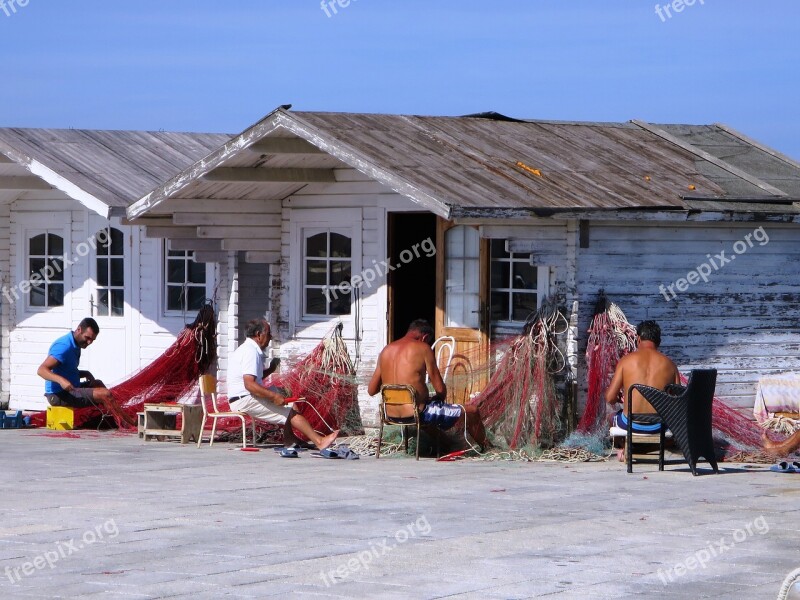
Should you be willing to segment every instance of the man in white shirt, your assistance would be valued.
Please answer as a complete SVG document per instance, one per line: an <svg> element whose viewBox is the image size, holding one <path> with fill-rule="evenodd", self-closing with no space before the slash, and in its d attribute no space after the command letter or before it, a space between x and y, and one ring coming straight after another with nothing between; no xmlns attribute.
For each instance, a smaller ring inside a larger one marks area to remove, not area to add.
<svg viewBox="0 0 800 600"><path fill-rule="evenodd" d="M228 368L228 398L232 410L245 413L256 419L278 425L284 425L284 443L288 446L297 441L292 430L296 428L320 450L327 448L334 442L338 434L337 430L326 436L319 435L306 419L285 403L286 397L280 393L264 387L262 383L264 377L271 372L264 369L264 351L272 338L270 325L264 318L249 321L246 327L246 339L230 357Z"/></svg>

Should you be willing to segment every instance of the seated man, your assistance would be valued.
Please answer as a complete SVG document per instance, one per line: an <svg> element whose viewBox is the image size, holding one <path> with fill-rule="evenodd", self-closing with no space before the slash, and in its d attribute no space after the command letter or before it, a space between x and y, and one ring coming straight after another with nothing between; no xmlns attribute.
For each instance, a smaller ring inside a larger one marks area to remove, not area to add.
<svg viewBox="0 0 800 600"><path fill-rule="evenodd" d="M613 415L612 424L622 429L628 429L627 402L627 393L632 384L642 384L661 389L672 383L680 383L679 371L671 359L657 350L661 341L661 329L655 321L649 320L640 323L637 327L637 349L620 360L605 395L607 403L612 406L621 401L624 406ZM655 408L638 392L634 390L632 406L634 414L656 414ZM646 425L634 422L631 429L636 433L659 433L661 425L657 424ZM618 452L619 461L624 461L624 448Z"/></svg>
<svg viewBox="0 0 800 600"><path fill-rule="evenodd" d="M274 363L268 371L264 369L264 351L272 338L270 325L263 319L257 319L249 322L246 327L247 338L230 357L228 368L228 399L232 410L248 414L253 418L278 425L284 425L284 445L289 446L297 442L292 427L296 428L320 450L327 448L334 442L338 434L338 429L325 437L315 431L305 417L295 412L293 408L286 405L286 397L277 390L265 388L262 384L263 379L274 369Z"/></svg>
<svg viewBox="0 0 800 600"><path fill-rule="evenodd" d="M105 386L102 381L98 380L88 371L78 369L82 349L88 348L99 335L99 326L93 318L86 318L81 321L76 329L57 339L50 347L47 357L37 370L37 374L45 380L45 396L51 406L63 406L77 408L96 406L113 398L112 393ZM81 379L87 380L81 384Z"/></svg>
<svg viewBox="0 0 800 600"><path fill-rule="evenodd" d="M421 420L424 425L433 425L442 430L465 426L473 438L482 448L488 447L488 439L477 406L469 405L445 404L446 387L439 371L431 345L435 339L432 327L425 320L416 320L411 323L405 336L385 347L378 357L376 368L368 387L368 394L373 395L379 393L383 384L398 384L409 385L415 388ZM393 417L413 417L413 409L409 406L397 408L399 414L388 414ZM429 398L429 393L425 380L426 372L436 393L433 398Z"/></svg>

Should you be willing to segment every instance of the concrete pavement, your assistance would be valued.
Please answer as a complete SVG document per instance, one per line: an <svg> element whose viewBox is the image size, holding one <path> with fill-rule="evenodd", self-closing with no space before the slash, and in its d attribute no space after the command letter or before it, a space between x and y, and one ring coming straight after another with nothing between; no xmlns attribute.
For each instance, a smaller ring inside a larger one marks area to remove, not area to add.
<svg viewBox="0 0 800 600"><path fill-rule="evenodd" d="M722 474L693 477L685 464L671 464L661 474L654 463L635 465L632 475L619 463L436 462L430 459L366 458L357 461L323 460L302 452L300 459L281 459L272 449L243 453L234 444L192 445L144 440L113 432L75 432L75 438L40 430L4 430L0 432L3 519L0 525L0 598L388 598L510 599L515 598L709 598L774 599L789 572L800 566L800 475L771 473L766 465L721 464Z"/></svg>

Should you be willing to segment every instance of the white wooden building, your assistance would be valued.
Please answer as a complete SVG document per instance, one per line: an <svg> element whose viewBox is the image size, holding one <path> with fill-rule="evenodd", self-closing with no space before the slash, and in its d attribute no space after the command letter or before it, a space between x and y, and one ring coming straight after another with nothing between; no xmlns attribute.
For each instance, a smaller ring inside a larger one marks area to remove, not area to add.
<svg viewBox="0 0 800 600"><path fill-rule="evenodd" d="M418 316L434 320L438 334L456 335L462 349L479 346L494 337L516 331L545 295L555 295L572 318L566 346L577 381L583 382L586 332L598 291L603 288L633 322L656 318L664 330L663 348L686 374L694 366L719 369L718 394L743 410L751 410L758 377L800 367L800 234L800 164L724 126L653 125L648 123L582 123L519 121L492 114L456 118L295 112L280 108L148 193L127 209L130 222L144 226L147 236L170 238L172 249L195 251L196 260L215 264L220 314L220 379L225 379L226 356L237 346L244 321L266 313L273 324L285 365L304 355L340 320L359 370L361 407L366 425L374 421L375 403L364 390L379 350Z"/></svg>
<svg viewBox="0 0 800 600"><path fill-rule="evenodd" d="M163 239L144 237L141 227L125 225L125 208L134 200L225 142L230 136L215 134L27 129L0 129L0 324L0 404L19 409L44 410L44 381L35 374L53 340L74 328L83 317L94 316L102 331L96 342L82 354L81 365L109 384L123 380L127 375L149 363L173 342L176 335L196 314L195 306L214 294L217 274L214 264L195 263L190 254L166 250Z"/></svg>

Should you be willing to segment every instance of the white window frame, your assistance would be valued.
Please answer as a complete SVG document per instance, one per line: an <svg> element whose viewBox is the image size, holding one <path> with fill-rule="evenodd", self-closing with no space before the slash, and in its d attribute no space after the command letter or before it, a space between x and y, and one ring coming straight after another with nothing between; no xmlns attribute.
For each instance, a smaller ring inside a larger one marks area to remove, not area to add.
<svg viewBox="0 0 800 600"><path fill-rule="evenodd" d="M94 285L94 316L105 318L121 319L125 318L128 311L125 307L130 304L128 278L128 263L130 258L125 251L126 233L122 228L110 224L90 234L94 237L94 264L92 270ZM111 259L123 259L123 286L111 284ZM123 295L123 313L119 315L111 313L112 290L121 290ZM122 254L111 254L111 229L122 234ZM99 315L99 298L101 290L108 291L108 314ZM109 241L108 254L100 254L99 250L100 244L97 238L102 230ZM107 260L106 268L107 284L102 287L99 283L100 274L99 263L101 259Z"/></svg>
<svg viewBox="0 0 800 600"><path fill-rule="evenodd" d="M29 241L33 237L42 233L52 233L62 237L64 253L70 260L76 260L72 246L72 237L71 233L72 217L71 212L55 212L53 213L39 213L17 214L15 219L17 230L16 241L17 239L16 252L13 260L16 264L13 271L16 275L16 279L8 291L11 301L15 302L18 315L24 315L25 325L37 327L70 327L73 286L73 270L79 265L70 265L65 262L64 269L64 301L62 306L54 307L30 307L28 303L28 294L21 291L20 284L28 280ZM9 302L9 298L4 294L1 302Z"/></svg>
<svg viewBox="0 0 800 600"><path fill-rule="evenodd" d="M161 245L161 283L160 288L162 297L161 302L162 312L165 317L181 317L185 320L194 320L195 313L195 309L187 309L183 310L169 309L168 304L168 260L171 258L174 260L178 257L169 257L169 239L164 239ZM210 296L209 291L209 285L213 278L213 266L206 263L195 263L204 265L205 269L205 282L202 286L198 284L191 284L185 281L184 285L191 287L204 288L204 295L207 300ZM191 253L192 261L194 256L194 251L186 251L187 254ZM188 256L183 258L186 263L190 262ZM185 272L188 274L188 268Z"/></svg>
<svg viewBox="0 0 800 600"><path fill-rule="evenodd" d="M535 294L537 311L541 306L542 300L549 294L550 266L535 266L535 254L530 252L508 252L510 256L508 259L492 259L490 247L489 267L490 271L489 278L489 293L490 313L491 315L491 297L493 291L498 290L506 292L530 295ZM536 268L537 286L535 291L516 290L507 288L492 288L491 271L495 262L505 262L509 264L518 263L526 263ZM504 330L517 329L524 324L525 320L491 320L490 329ZM490 239L490 243L503 243L507 240L495 238Z"/></svg>
<svg viewBox="0 0 800 600"><path fill-rule="evenodd" d="M304 295L304 274L306 233L318 234L323 229L349 237L351 241L351 278L362 273L362 212L360 208L339 209L292 209L290 217L291 245L290 260L290 280L288 284L290 318L296 338L322 338L339 320L344 324L343 336L352 339L355 335L355 324L356 306L351 304L350 314L325 316L303 315ZM353 296L354 303L367 292L364 283Z"/></svg>

